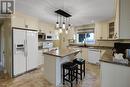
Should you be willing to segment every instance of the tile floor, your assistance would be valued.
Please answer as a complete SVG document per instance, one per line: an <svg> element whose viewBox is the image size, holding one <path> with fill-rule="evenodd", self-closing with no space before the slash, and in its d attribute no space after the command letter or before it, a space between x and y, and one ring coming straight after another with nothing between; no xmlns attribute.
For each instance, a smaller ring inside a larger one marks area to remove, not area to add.
<svg viewBox="0 0 130 87"><path fill-rule="evenodd" d="M35 70L31 72L25 74L12 79L7 77L9 76L7 75L0 75L0 87L55 87L47 81L44 77L43 71L40 70L42 69L37 69L39 70ZM85 78L81 81L80 81L78 85L74 85L74 87L100 87L100 77L99 79L100 75L99 77L100 74L99 69L100 67L96 65L88 64L86 66L86 74ZM69 84L68 84L64 86L58 86L61 87L69 87Z"/></svg>

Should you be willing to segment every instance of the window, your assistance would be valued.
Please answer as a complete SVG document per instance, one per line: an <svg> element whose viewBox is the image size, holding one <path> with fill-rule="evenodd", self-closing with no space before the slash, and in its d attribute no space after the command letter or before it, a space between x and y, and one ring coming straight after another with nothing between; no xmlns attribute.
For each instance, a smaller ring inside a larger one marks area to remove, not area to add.
<svg viewBox="0 0 130 87"><path fill-rule="evenodd" d="M77 36L77 42L80 43L95 44L94 33L92 32L87 32L85 33L78 33Z"/></svg>

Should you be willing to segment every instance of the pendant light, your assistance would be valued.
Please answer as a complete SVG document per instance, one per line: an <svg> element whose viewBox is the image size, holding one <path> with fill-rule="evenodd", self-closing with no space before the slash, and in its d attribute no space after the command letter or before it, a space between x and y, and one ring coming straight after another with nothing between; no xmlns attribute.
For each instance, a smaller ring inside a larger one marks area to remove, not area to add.
<svg viewBox="0 0 130 87"><path fill-rule="evenodd" d="M65 23L64 17L63 16L63 21L62 28L65 29L66 28Z"/></svg>
<svg viewBox="0 0 130 87"><path fill-rule="evenodd" d="M66 29L65 33L68 34L68 29Z"/></svg>
<svg viewBox="0 0 130 87"><path fill-rule="evenodd" d="M69 17L68 28L69 30L71 28L70 19Z"/></svg>
<svg viewBox="0 0 130 87"><path fill-rule="evenodd" d="M59 33L62 33L63 32L61 26L59 29Z"/></svg>
<svg viewBox="0 0 130 87"><path fill-rule="evenodd" d="M59 29L59 33L60 33L64 32L62 31L61 22L61 14L60 17L60 24Z"/></svg>
<svg viewBox="0 0 130 87"><path fill-rule="evenodd" d="M58 16L58 13L57 16L56 28L59 28Z"/></svg>
<svg viewBox="0 0 130 87"><path fill-rule="evenodd" d="M71 26L70 21L70 17L73 16L68 13L60 9L58 10L56 10L55 13L57 14L57 18L56 27L59 31L59 33L62 33L64 31L67 35L68 34L68 30L69 30ZM59 17L61 18L58 18ZM58 20L59 19L61 20ZM66 20L65 21L65 19L66 19ZM63 29L64 29L65 30L63 30Z"/></svg>

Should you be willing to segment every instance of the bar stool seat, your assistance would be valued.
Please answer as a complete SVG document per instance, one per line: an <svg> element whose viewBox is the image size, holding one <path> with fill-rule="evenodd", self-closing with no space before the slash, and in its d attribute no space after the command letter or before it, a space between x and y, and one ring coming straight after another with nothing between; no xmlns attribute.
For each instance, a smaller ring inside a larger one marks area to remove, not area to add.
<svg viewBox="0 0 130 87"><path fill-rule="evenodd" d="M66 80L67 82L71 83L71 87L73 87L73 82L75 79L77 84L78 82L78 65L73 63L74 62L68 62L64 64L63 65L63 85L64 85ZM67 71L69 72L66 72ZM75 74L75 72L76 72L76 73ZM68 78L67 79L67 77L68 77Z"/></svg>
<svg viewBox="0 0 130 87"><path fill-rule="evenodd" d="M78 75L80 75L80 79L82 80L83 79L83 75L82 75L84 72L84 78L85 76L85 60L81 58L77 58L73 60L73 63L77 64L79 66L78 69L79 73L78 71Z"/></svg>

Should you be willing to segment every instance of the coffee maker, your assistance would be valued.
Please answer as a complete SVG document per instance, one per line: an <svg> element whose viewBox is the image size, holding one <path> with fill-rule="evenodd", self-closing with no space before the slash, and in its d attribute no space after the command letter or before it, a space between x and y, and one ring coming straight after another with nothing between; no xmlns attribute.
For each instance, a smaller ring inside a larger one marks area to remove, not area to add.
<svg viewBox="0 0 130 87"><path fill-rule="evenodd" d="M126 59L130 60L130 43L114 43L113 54L114 56L114 53L118 53L116 54L122 53L123 54L123 58Z"/></svg>

